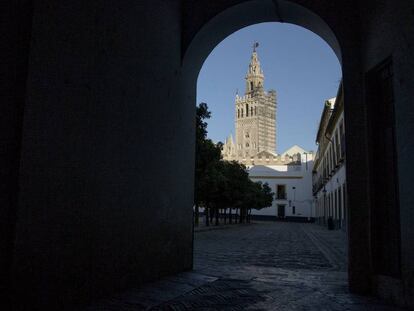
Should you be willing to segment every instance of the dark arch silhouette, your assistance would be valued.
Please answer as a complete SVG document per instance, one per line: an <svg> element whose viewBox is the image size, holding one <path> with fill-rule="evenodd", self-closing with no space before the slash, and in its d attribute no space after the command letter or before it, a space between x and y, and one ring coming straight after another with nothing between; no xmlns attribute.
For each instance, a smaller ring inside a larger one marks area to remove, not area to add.
<svg viewBox="0 0 414 311"><path fill-rule="evenodd" d="M211 52L221 41L234 32L244 27L263 22L278 22L294 24L305 28L320 36L333 50L342 66L344 90L345 114L348 129L347 136L353 136L353 132L361 132L361 124L365 124L366 120L361 120L362 115L357 115L352 111L357 108L356 103L361 100L360 90L353 86L356 81L354 77L359 74L358 61L358 51L353 45L349 46L350 40L348 36L352 34L346 32L337 35L329 24L313 10L297 3L302 1L275 0L271 1L252 0L243 2L230 7L216 15L202 25L197 33L191 35L183 54L183 84L188 104L194 106L196 95L196 83L199 72L205 60ZM370 252L369 247L369 233L367 229L369 221L368 208L350 212L348 223L349 234L349 253L348 257L349 267L349 284L352 291L359 293L371 293L372 276L370 270L372 259L365 255ZM355 169L351 166L347 171L348 191L353 193L348 196L348 203L352 204L357 197L360 202L368 191L368 186L365 181L364 187L353 188L352 183L361 184L358 180L362 171L368 173L366 163L360 163ZM354 146L352 141L347 147L349 161L353 161L351 152L362 153L366 152L360 144Z"/></svg>

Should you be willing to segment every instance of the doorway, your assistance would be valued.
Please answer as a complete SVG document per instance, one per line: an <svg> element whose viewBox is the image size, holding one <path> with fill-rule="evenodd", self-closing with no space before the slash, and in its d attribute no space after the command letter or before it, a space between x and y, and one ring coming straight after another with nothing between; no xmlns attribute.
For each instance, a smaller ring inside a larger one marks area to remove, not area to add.
<svg viewBox="0 0 414 311"><path fill-rule="evenodd" d="M285 206L287 205L282 204L278 204L277 207L278 207L277 212L278 210L278 218L285 218Z"/></svg>

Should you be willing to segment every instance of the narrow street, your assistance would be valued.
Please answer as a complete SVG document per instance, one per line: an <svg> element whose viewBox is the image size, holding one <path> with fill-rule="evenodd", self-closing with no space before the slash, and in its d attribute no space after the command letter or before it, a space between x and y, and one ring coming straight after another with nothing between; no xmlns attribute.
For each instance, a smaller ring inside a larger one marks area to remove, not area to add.
<svg viewBox="0 0 414 311"><path fill-rule="evenodd" d="M346 258L346 235L341 231L330 231L313 224L308 224L281 222L257 222L252 224L232 226L196 232L194 240L194 270L177 276L164 279L144 288L133 291L95 306L88 310L264 310L400 310L371 297L363 297L350 294L347 287Z"/></svg>

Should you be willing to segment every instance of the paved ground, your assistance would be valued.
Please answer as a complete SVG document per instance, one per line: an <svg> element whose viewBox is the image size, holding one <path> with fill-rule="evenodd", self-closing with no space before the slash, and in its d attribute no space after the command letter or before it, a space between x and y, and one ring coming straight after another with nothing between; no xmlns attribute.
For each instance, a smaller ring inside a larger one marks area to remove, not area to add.
<svg viewBox="0 0 414 311"><path fill-rule="evenodd" d="M346 262L346 243L344 233L340 231L329 231L316 225L278 222L264 222L247 225L239 225L219 230L200 231L195 233L195 266L193 272L185 273L157 282L138 290L134 290L92 306L89 310L305 310L400 310L384 304L374 298L356 296L349 293L347 287Z"/></svg>

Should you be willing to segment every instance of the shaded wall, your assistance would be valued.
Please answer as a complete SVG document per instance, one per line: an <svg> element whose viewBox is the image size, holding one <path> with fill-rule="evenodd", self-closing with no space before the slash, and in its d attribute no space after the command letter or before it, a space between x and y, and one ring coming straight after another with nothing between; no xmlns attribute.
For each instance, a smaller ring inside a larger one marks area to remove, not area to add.
<svg viewBox="0 0 414 311"><path fill-rule="evenodd" d="M362 55L364 72L368 72L387 59L391 60L393 72L394 111L396 128L395 135L396 143L395 147L398 171L398 191L400 230L400 248L401 253L400 260L401 278L396 279L385 276L377 276L375 290L381 295L399 301L405 300L410 306L414 306L414 226L414 201L413 184L414 168L412 164L414 155L414 107L413 103L414 91L414 3L410 1L381 1L365 1L362 9L363 21L362 30ZM372 212L375 213L375 207L372 205Z"/></svg>
<svg viewBox="0 0 414 311"><path fill-rule="evenodd" d="M0 306L9 303L10 274L18 197L18 179L20 160L21 138L23 112L26 93L26 83L32 16L32 0L15 0L13 1L3 1L0 5L0 36L1 40L0 59Z"/></svg>
<svg viewBox="0 0 414 311"><path fill-rule="evenodd" d="M178 94L181 49L180 44L180 1L35 1L23 131L20 179L20 197L15 245L13 275L16 305L22 308L45 308L59 310L71 304L83 302L178 271L190 269L192 265L192 196L193 168L194 106L186 106L179 101Z"/></svg>

